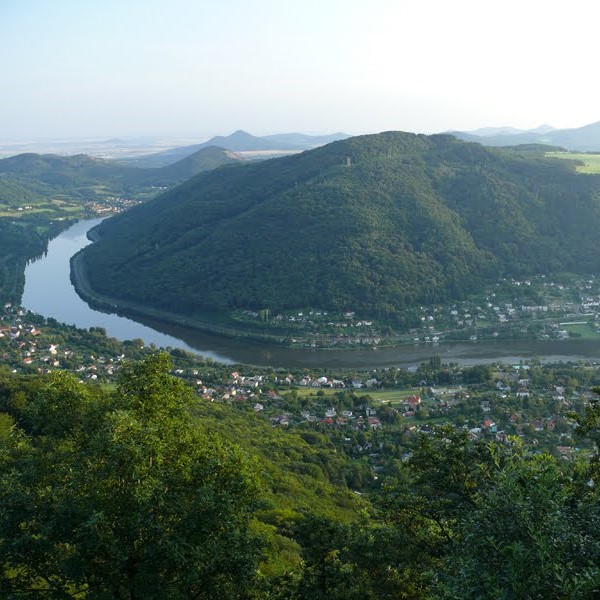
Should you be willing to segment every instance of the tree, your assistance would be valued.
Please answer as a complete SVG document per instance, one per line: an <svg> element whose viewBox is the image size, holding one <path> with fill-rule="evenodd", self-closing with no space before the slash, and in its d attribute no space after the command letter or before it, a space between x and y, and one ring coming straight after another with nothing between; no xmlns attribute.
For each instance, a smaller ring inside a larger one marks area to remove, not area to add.
<svg viewBox="0 0 600 600"><path fill-rule="evenodd" d="M589 489L581 479L574 477L550 455L537 455L532 457L511 462L497 474L495 482L477 495L474 508L463 515L457 528L456 542L446 558L438 593L443 598L477 599L482 598L578 599L597 598L600 590L600 541L597 534L600 518L597 492Z"/></svg>
<svg viewBox="0 0 600 600"><path fill-rule="evenodd" d="M600 387L594 387L593 390L596 394L596 397L591 398L584 408L582 416L576 413L568 415L576 421L575 433L579 436L588 438L594 445L595 452L590 463L590 470L592 475L600 482Z"/></svg>
<svg viewBox="0 0 600 600"><path fill-rule="evenodd" d="M188 412L194 397L184 383L169 374L170 363L166 355L157 355L125 368L115 393L90 390L66 374L54 375L30 385L21 415L24 426L0 447L0 493L4 501L0 510L0 553L2 557L0 596L25 597L34 589L43 590L51 597L122 598L235 598L251 584L259 555L257 541L249 534L248 523L260 490L252 462L236 447L207 434L193 422Z"/></svg>

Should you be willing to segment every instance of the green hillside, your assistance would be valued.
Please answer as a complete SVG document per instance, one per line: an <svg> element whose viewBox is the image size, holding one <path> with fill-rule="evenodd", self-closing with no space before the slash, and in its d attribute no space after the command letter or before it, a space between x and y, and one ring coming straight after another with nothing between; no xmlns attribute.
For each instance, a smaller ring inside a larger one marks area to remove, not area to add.
<svg viewBox="0 0 600 600"><path fill-rule="evenodd" d="M229 151L212 146L199 150L194 154L166 167L148 169L123 165L114 161L95 158L86 155L64 156L26 153L0 160L0 200L17 198L26 201L30 197L65 197L92 200L107 195L121 195L136 196L158 187L171 187L203 171L213 169L219 166L240 161L241 157Z"/></svg>
<svg viewBox="0 0 600 600"><path fill-rule="evenodd" d="M189 315L205 310L225 311L238 308L279 310L307 306L340 310L354 310L389 318L398 317L407 306L463 297L502 276L561 271L587 272L598 271L597 233L600 229L600 177L578 175L570 163L545 158L541 152L486 148L443 135L429 136L390 132L340 141L294 156L201 174L160 197L103 223L99 229L101 241L85 249L83 254L90 283L99 293Z"/></svg>
<svg viewBox="0 0 600 600"><path fill-rule="evenodd" d="M276 427L252 410L250 401L211 402L198 397L187 383L171 374L173 365L167 355L154 353L135 363L123 362L110 386L81 382L80 375L63 371L24 375L0 369L0 597L9 599L58 598L69 600L125 599L274 600L339 600L560 599L595 600L600 589L600 498L597 448L599 440L600 401L579 389L564 442L549 453L530 439L472 430L448 424L436 427L413 421L403 423L397 412L377 409L385 426L367 427L357 419L331 424L302 422ZM370 401L345 390L337 398L354 406ZM555 382L560 370L551 368L542 379ZM277 402L298 401L296 389ZM490 370L489 389L495 389Z"/></svg>

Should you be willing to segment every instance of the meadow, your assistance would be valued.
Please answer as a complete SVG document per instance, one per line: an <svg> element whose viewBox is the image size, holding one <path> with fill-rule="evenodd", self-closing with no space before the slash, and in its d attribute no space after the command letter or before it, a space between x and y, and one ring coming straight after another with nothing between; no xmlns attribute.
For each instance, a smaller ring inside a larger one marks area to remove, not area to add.
<svg viewBox="0 0 600 600"><path fill-rule="evenodd" d="M600 154L564 152L548 152L545 156L562 159L581 162L582 164L576 166L576 170L581 173L588 174L600 174Z"/></svg>

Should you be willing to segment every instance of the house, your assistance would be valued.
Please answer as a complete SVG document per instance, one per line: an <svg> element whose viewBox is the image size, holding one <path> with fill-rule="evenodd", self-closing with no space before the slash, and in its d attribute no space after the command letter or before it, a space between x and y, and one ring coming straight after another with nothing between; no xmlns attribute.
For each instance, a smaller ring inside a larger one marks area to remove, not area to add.
<svg viewBox="0 0 600 600"><path fill-rule="evenodd" d="M560 454L561 456L566 457L572 453L573 452L573 448L566 446L557 446L557 450Z"/></svg>
<svg viewBox="0 0 600 600"><path fill-rule="evenodd" d="M414 408L420 405L421 403L421 399L419 395L413 395L406 397L402 402L403 406L408 406Z"/></svg>
<svg viewBox="0 0 600 600"><path fill-rule="evenodd" d="M488 429L491 433L495 433L497 431L497 427L495 423L490 419L485 419L483 423L483 428Z"/></svg>
<svg viewBox="0 0 600 600"><path fill-rule="evenodd" d="M533 419L530 423L530 424L534 429L536 431L543 431L544 429L544 422L538 419Z"/></svg>
<svg viewBox="0 0 600 600"><path fill-rule="evenodd" d="M274 425L278 425L285 426L289 425L289 416L285 414L282 414L271 418L271 423Z"/></svg>
<svg viewBox="0 0 600 600"><path fill-rule="evenodd" d="M482 430L482 429L477 427L469 430L470 438L473 440L477 440L480 438Z"/></svg>

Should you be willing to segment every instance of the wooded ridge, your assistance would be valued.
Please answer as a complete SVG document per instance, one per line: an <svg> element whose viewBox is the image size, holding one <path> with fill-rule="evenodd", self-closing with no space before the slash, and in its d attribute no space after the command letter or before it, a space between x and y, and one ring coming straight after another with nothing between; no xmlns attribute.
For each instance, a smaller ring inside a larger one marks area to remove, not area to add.
<svg viewBox="0 0 600 600"><path fill-rule="evenodd" d="M90 283L98 292L189 315L205 310L260 309L282 310L308 306L336 310L353 310L391 320L397 319L405 307L461 298L500 277L563 271L582 273L598 271L597 233L600 228L600 177L577 174L570 162L546 158L541 150L490 149L446 135L429 136L390 132L342 140L298 155L200 174L175 189L100 225L101 241L83 250Z"/></svg>

